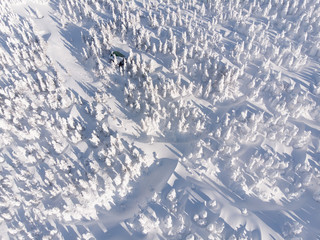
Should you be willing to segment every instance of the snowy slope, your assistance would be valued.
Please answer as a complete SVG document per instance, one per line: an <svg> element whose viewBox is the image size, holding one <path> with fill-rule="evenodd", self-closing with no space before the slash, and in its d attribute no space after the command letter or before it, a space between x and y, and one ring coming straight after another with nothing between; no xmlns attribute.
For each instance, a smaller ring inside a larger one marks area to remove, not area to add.
<svg viewBox="0 0 320 240"><path fill-rule="evenodd" d="M320 69L320 0L234 0L230 1L170 0L102 0L8 0L0 2L0 210L0 239L320 239ZM126 56L124 66L119 66L120 59L111 62L110 53L117 50Z"/></svg>

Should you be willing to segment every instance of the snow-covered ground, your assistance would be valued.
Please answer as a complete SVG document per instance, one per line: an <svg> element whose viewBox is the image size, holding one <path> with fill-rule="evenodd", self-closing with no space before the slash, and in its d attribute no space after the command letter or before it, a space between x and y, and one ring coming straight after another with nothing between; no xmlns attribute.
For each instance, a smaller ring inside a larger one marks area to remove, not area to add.
<svg viewBox="0 0 320 240"><path fill-rule="evenodd" d="M0 6L0 239L264 239L320 239L320 0L73 0L3 0ZM110 54L116 50L125 56L123 65L120 56L111 62Z"/></svg>

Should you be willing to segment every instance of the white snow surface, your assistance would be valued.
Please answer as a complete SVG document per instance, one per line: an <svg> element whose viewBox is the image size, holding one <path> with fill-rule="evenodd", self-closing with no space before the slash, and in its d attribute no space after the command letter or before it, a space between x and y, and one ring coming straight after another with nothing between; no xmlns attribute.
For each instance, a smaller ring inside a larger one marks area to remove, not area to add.
<svg viewBox="0 0 320 240"><path fill-rule="evenodd" d="M320 0L62 0L5 0L0 3L0 239L212 239L320 239ZM115 51L125 54L124 64L119 64L121 57L111 62L110 54Z"/></svg>

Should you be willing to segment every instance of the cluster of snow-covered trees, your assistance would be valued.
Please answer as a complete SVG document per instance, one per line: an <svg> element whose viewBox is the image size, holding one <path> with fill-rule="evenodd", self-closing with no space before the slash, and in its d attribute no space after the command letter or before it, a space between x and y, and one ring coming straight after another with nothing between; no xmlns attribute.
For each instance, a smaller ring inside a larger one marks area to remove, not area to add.
<svg viewBox="0 0 320 240"><path fill-rule="evenodd" d="M66 88L53 63L46 53L46 45L41 36L37 34L31 21L11 12L10 6L1 2L0 41L0 123L1 173L0 180L1 204L0 223L6 222L5 228L9 237L28 239L52 237L62 237L61 232L57 230L57 225L52 222L56 220L66 222L84 218L91 219L97 218L96 206L109 210L114 202L124 198L133 188L132 182L138 179L146 165L143 151L125 140L109 127L108 120L110 113L106 103L107 98L106 89L100 89L90 103L84 100L78 93Z"/></svg>
<svg viewBox="0 0 320 240"><path fill-rule="evenodd" d="M46 44L36 32L32 22L11 12L8 3L22 3L27 1L11 0L0 4L0 161L3 165L1 176L1 220L6 221L9 235L24 238L54 236L61 237L61 233L52 222L56 220L68 222L85 218L98 219L96 205L106 210L132 192L144 169L154 161L146 158L144 151L131 142L146 135L155 137L152 141L182 142L180 162L190 174L197 174L203 178L218 179L244 199L253 196L265 201L293 200L310 190L315 200L319 201L320 172L318 163L314 160L320 151L316 127L320 119L320 75L316 70L320 57L320 0L253 0L183 1L159 0L155 1L117 0L66 0L50 2L61 31L66 31L74 24L80 31L82 44L74 45L79 62L100 83L97 88L90 86L96 92L90 101L84 99L76 92L65 87L63 79L46 53ZM160 216L151 207L125 222L131 231L146 234L159 234L167 238L197 239L204 236L210 239L255 237L243 227L235 231L219 216L219 202L197 202L202 211L192 212L189 188L175 190L176 185L166 194L157 194L148 205L154 204L164 212ZM118 119L111 103L115 99L128 119L139 123L140 136L123 136L109 126ZM302 231L301 225L289 222L284 224L283 236L289 238L299 235ZM115 61L110 62L109 54L116 49L127 55L122 67ZM41 18L41 13L32 10L33 18ZM83 237L90 237L87 229L83 231ZM42 4L48 4L46 0L37 0ZM22 223L23 218L28 219L28 224ZM303 150L306 155L298 155Z"/></svg>
<svg viewBox="0 0 320 240"><path fill-rule="evenodd" d="M315 186L319 185L319 168L311 168L308 157L300 163L295 159L286 156L286 151L277 153L277 146L281 145L288 149L305 149L316 138L315 133L306 129L305 125L297 122L301 117L315 122L319 120L320 112L319 103L319 74L315 73L315 79L297 80L309 64L319 60L319 1L314 0L290 1L273 0L257 1L175 1L142 1L141 5L135 1L75 1L68 0L59 2L59 9L66 23L70 24L76 20L83 29L82 35L85 46L82 50L84 63L90 63L99 78L123 92L121 101L136 121L140 121L143 134L164 136L174 141L181 136L197 144L184 153L181 159L189 167L196 170L199 174L217 176L229 176L225 183L238 190L239 195L254 194L263 201L276 200L284 196L290 199L297 198L307 189L311 190L317 199L318 193ZM119 68L116 63L109 63L108 56L115 46L112 41L120 41L131 49L123 67ZM252 146L260 146L257 153L240 153L243 148ZM117 81L111 83L108 74L117 74ZM289 185L280 183L290 175L293 175ZM234 106L222 111L217 111L231 102ZM206 107L199 107L195 102L207 103ZM100 142L93 137L93 141L97 146ZM242 105L248 105L247 109L241 109ZM144 234L147 229L140 229ZM141 221L146 221L145 215Z"/></svg>

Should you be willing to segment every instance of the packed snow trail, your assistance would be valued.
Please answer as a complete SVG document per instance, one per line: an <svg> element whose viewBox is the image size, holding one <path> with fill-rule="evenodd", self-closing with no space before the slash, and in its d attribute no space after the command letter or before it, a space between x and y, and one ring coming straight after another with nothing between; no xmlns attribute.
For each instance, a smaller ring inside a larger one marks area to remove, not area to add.
<svg viewBox="0 0 320 240"><path fill-rule="evenodd" d="M55 13L54 9L52 9L51 4L46 4L40 5L31 1L31 3L23 4L15 4L12 6L16 13L27 18L31 17L34 22L35 31L42 37L45 44L45 50L53 65L61 78L63 79L65 87L72 89L84 99L88 101L92 101L92 93L89 88L90 84L94 81L94 76L87 72L80 64L72 51L73 45L81 49L82 42L80 33L78 29L73 30L72 27L77 27L71 25L69 33L62 26L60 22L59 15ZM30 15L36 8L38 16Z"/></svg>

